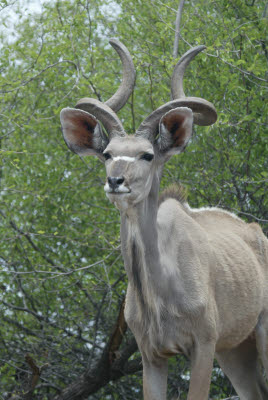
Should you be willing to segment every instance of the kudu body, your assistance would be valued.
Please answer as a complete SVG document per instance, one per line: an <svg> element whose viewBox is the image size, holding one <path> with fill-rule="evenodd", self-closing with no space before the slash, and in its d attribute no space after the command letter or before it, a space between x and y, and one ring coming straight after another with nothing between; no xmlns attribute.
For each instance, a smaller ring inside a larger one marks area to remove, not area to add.
<svg viewBox="0 0 268 400"><path fill-rule="evenodd" d="M81 155L97 155L105 164L108 179L104 188L109 199L119 209L121 216L121 235L122 253L129 282L126 299L125 318L136 339L142 355L144 396L145 400L166 400L167 359L174 354L183 353L191 360L191 378L187 400L207 400L208 396L214 356L230 379L241 400L268 400L268 390L258 364L258 353L268 375L268 241L257 224L248 224L232 214L216 208L192 210L185 201L178 201L175 188L166 190L159 206L158 192L163 165L171 156L184 150L191 135L193 122L200 125L210 125L216 121L216 112L212 104L203 99L185 97L182 87L183 72L190 61L204 46L192 49L183 56L175 68L172 80L172 100L159 108L146 118L134 135L127 136L115 112L125 104L134 87L135 73L131 58L126 48L114 38L111 42L121 58L124 70L123 82L114 96L104 104L94 99L85 98L79 101L75 109L64 108L61 113L61 122L65 141L70 149ZM103 132L99 120L103 125L108 135Z"/></svg>

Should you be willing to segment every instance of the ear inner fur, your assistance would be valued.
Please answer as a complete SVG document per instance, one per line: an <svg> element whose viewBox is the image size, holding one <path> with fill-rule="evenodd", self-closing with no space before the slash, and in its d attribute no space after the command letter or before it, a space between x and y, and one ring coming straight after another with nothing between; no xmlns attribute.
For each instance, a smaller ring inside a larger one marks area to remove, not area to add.
<svg viewBox="0 0 268 400"><path fill-rule="evenodd" d="M61 115L61 120L63 135L66 143L69 148L76 153L81 154L85 154L86 152L89 154L99 153L101 150L101 144L103 135L101 131L101 128L96 118L92 115L86 112L80 110L67 108L62 110Z"/></svg>
<svg viewBox="0 0 268 400"><path fill-rule="evenodd" d="M174 114L175 115L170 115L168 119L167 116L164 116L162 122L166 127L166 128L170 133L172 136L172 147L181 147L184 145L187 134L184 125L183 127L186 116Z"/></svg>
<svg viewBox="0 0 268 400"><path fill-rule="evenodd" d="M75 124L76 128L76 134L75 132L77 144L79 147L92 148L93 146L93 142L92 137L93 139L94 130L97 124L97 121L93 119L89 114L87 118L83 118L75 116L74 119Z"/></svg>
<svg viewBox="0 0 268 400"><path fill-rule="evenodd" d="M193 115L192 110L186 107L181 107L172 110L166 113L162 118L160 122L160 132L158 140L158 143L160 151L169 153L169 155L181 153L187 145L192 133Z"/></svg>

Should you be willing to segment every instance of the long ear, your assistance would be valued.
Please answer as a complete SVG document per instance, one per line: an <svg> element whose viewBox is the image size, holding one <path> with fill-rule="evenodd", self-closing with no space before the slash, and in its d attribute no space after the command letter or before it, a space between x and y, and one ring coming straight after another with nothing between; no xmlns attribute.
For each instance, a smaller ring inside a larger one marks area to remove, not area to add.
<svg viewBox="0 0 268 400"><path fill-rule="evenodd" d="M161 118L159 126L159 136L156 142L160 152L161 153L166 156L170 156L181 153L187 145L192 133L193 117L192 110L186 107L180 107L172 110L168 112Z"/></svg>
<svg viewBox="0 0 268 400"><path fill-rule="evenodd" d="M68 147L74 152L80 155L96 155L102 160L102 154L109 142L108 137L103 132L98 120L92 115L85 111L77 109L64 108L60 114L61 125L64 139Z"/></svg>

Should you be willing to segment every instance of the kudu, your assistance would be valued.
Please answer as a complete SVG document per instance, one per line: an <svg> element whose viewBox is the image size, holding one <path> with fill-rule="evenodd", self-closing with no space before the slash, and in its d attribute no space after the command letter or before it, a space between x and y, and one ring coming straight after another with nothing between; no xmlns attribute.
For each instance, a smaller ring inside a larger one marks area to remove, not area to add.
<svg viewBox="0 0 268 400"><path fill-rule="evenodd" d="M105 103L89 98L82 98L74 109L66 108L61 111L61 123L65 142L70 149L80 155L95 155L106 165L107 179L104 189L108 198L119 209L121 216L121 246L126 272L129 280L126 299L125 318L136 339L143 361L143 387L145 400L166 400L167 374L167 359L181 352L189 358L191 363L191 377L187 400L204 400L208 398L214 355L242 400L268 400L268 390L258 363L258 354L268 375L268 241L257 223L247 224L233 214L217 208L191 209L185 201L179 199L174 187L166 190L159 205L159 184L164 163L172 156L183 151L191 136L193 123L200 125L212 125L217 117L214 105L203 99L185 96L182 84L185 69L189 63L206 46L200 46L190 49L176 65L172 79L172 100L157 109L143 121L135 134L131 136L126 134L116 112L124 106L133 90L135 81L135 70L128 50L116 38L109 41L118 53L123 65L123 81L116 93Z"/></svg>

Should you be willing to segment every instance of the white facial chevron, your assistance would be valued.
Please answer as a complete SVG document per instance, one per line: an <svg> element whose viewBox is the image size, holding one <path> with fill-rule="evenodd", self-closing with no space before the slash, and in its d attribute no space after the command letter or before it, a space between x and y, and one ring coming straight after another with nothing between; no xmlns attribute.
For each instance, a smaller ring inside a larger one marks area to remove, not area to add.
<svg viewBox="0 0 268 400"><path fill-rule="evenodd" d="M113 158L113 161L117 161L122 160L129 162L133 162L135 161L135 157L121 156L117 156Z"/></svg>

